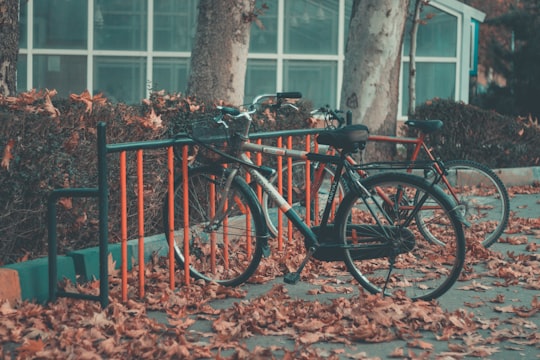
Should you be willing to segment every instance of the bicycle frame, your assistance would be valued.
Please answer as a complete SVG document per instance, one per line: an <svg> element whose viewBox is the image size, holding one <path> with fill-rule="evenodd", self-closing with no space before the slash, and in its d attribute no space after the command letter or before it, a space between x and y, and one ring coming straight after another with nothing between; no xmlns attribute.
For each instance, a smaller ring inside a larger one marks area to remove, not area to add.
<svg viewBox="0 0 540 360"><path fill-rule="evenodd" d="M309 226L309 221L304 221L292 207L289 203L261 172L257 170L256 166L245 152L251 152L282 156L309 161L317 161L323 163L331 163L337 165L339 172L333 180L329 196L326 203L322 218L320 222L322 229L326 228L330 214L330 211L336 194L341 172L345 163L341 156L322 154L299 150L289 149L252 143L243 141L239 148L243 151L239 157L244 163L252 164L253 166L243 166L251 176L253 181L259 185L278 206L278 207L307 240L310 247L319 245L318 237ZM230 177L236 176L236 170L233 170ZM309 219L309 215L305 217Z"/></svg>
<svg viewBox="0 0 540 360"><path fill-rule="evenodd" d="M415 162L418 158L420 151L423 150L424 152L433 163L434 168L442 181L448 189L452 197L458 202L460 202L458 196L446 177L446 171L440 162L433 154L430 148L425 144L426 133L419 130L418 137L414 138L408 137L388 136L382 135L371 135L368 137L368 141L383 142L388 142L398 144L405 144L414 145L414 149L409 161ZM408 168L407 171L412 173L412 168Z"/></svg>

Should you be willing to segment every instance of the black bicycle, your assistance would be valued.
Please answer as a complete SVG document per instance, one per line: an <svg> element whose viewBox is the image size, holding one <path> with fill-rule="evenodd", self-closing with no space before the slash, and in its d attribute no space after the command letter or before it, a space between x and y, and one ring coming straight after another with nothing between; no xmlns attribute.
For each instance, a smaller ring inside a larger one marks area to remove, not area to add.
<svg viewBox="0 0 540 360"><path fill-rule="evenodd" d="M174 252L179 265L188 265L191 276L230 286L238 285L248 280L257 268L263 256L269 255L269 234L260 202L246 178L262 188L303 237L307 254L296 271L285 275L284 282L297 283L307 262L313 258L324 261L344 261L349 272L364 288L373 293L393 294L398 290L410 298L427 300L439 297L449 289L457 279L463 266L465 255L465 240L458 206L437 185L419 176L396 172L386 172L363 179L346 159L348 155L364 147L368 137L367 127L360 125L352 125L322 133L316 138L319 144L328 145L339 150L336 155L322 154L303 151L264 147L265 154L275 152L285 157L294 154L304 159L333 165L335 172L320 222L315 226L308 226L302 217L268 180L275 170L253 164L245 152L262 151L263 145L248 142L251 117L261 100L273 98L277 107L288 105L287 99L300 97L300 93L279 93L257 96L246 112L228 107L218 107L220 113L208 122L207 131L180 134L179 137L191 137L197 145L197 153L209 152L220 157L211 164L194 164L178 177L174 195L174 204L169 205L168 196L164 202L164 226L167 239L174 237ZM338 187L341 181L347 181L347 192L338 207L332 222L329 221ZM208 129L225 128L226 136L216 136ZM428 241L423 234L427 231L437 236L438 242Z"/></svg>

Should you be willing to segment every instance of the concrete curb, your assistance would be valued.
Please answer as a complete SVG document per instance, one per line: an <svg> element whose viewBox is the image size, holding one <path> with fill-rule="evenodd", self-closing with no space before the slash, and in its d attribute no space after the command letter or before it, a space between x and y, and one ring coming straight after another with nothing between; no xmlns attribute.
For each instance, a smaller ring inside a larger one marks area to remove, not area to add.
<svg viewBox="0 0 540 360"><path fill-rule="evenodd" d="M10 264L0 268L0 300L7 300L11 301L26 300L44 303L49 299L48 288L48 258L40 258L20 263ZM98 247L72 251L64 256L58 256L58 280L69 279L74 282L97 279L99 274ZM499 169L494 169L495 173L500 177L507 187L540 184L540 166L534 167ZM168 250L164 235L162 234L145 238L144 244L145 262L155 253L161 256L167 256ZM128 269L138 262L138 240L129 240L128 245ZM120 244L109 244L109 251L113 258L116 268L120 268L121 256Z"/></svg>
<svg viewBox="0 0 540 360"><path fill-rule="evenodd" d="M44 257L20 263L10 264L0 268L0 301L7 300L11 302L22 301L33 301L39 303L45 303L49 300L48 277L48 258ZM73 251L64 256L58 256L58 281L68 279L74 283L87 281L99 278L99 247L90 248ZM155 252L164 257L169 252L166 244L164 235L157 235L145 238L144 247L144 257L147 262ZM128 271L138 261L138 240L130 240L127 247L128 259ZM108 249L117 269L121 268L121 243L109 244Z"/></svg>

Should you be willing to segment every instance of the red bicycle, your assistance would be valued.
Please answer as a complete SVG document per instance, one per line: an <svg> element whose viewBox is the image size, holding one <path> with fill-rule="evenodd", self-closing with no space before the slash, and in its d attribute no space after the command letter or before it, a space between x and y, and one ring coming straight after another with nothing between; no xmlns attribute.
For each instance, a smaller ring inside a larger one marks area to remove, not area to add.
<svg viewBox="0 0 540 360"><path fill-rule="evenodd" d="M507 226L510 210L508 193L502 181L493 171L484 165L470 160L456 160L442 161L426 143L426 139L430 134L439 130L443 125L442 120L408 120L404 124L418 130L417 138L409 137L370 135L367 141L380 141L413 146L412 156L405 162L397 162L357 163L350 155L347 160L355 166L359 174L364 177L376 172L401 169L407 172L422 172L423 176L439 184L447 194L451 196L459 206L461 216L469 225L466 234L468 241L477 241L487 248L497 241ZM323 203L335 171L327 164L311 162L308 167L303 159L294 163L289 167L284 167L282 174L277 174L271 181L276 184L279 176L292 180L292 191L295 196L293 201L299 207L305 206L305 197L306 170L310 170L310 193L312 217L316 217L317 210L324 207L317 202ZM330 129L345 126L345 121L340 112L324 107L313 111L323 116L326 127ZM271 213L274 205L266 196L262 202L267 224L272 234L277 236L276 216ZM283 181L286 187L287 182Z"/></svg>

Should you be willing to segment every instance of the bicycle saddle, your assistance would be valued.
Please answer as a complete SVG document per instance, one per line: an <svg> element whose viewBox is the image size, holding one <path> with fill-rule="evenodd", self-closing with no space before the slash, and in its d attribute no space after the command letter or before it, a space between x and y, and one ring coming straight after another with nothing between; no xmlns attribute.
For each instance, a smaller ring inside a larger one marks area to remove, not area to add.
<svg viewBox="0 0 540 360"><path fill-rule="evenodd" d="M440 120L409 120L405 122L405 124L411 127L416 128L425 133L430 133L440 129L443 125L443 122Z"/></svg>
<svg viewBox="0 0 540 360"><path fill-rule="evenodd" d="M351 152L364 148L369 135L369 131L367 126L360 124L356 124L354 125L350 125L340 128L334 130L330 130L322 133L317 137L317 143L325 145L329 145L337 149L342 149L346 151Z"/></svg>

